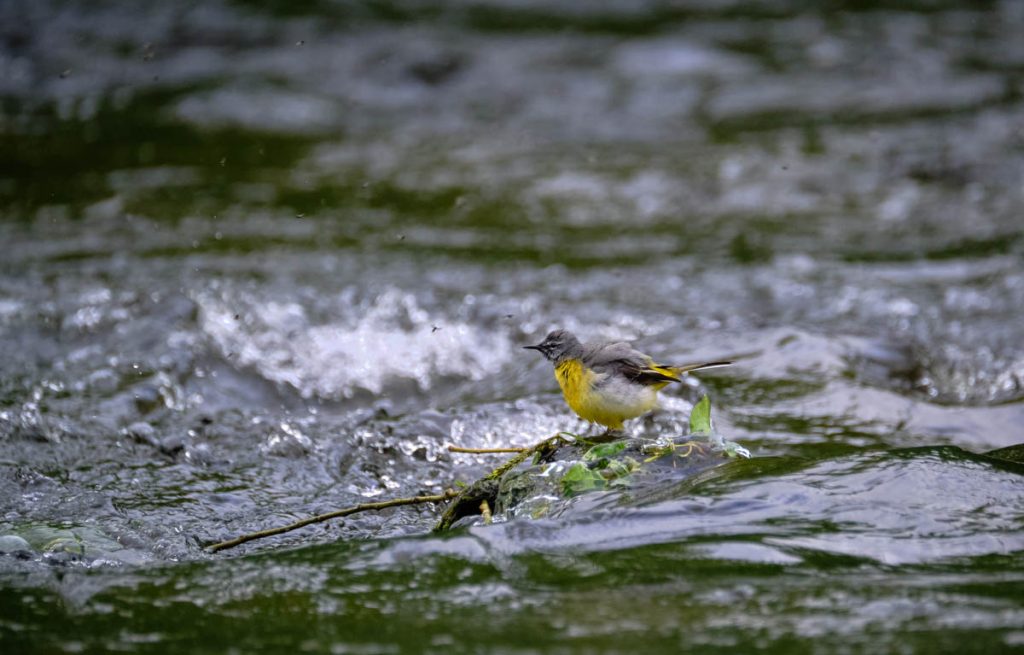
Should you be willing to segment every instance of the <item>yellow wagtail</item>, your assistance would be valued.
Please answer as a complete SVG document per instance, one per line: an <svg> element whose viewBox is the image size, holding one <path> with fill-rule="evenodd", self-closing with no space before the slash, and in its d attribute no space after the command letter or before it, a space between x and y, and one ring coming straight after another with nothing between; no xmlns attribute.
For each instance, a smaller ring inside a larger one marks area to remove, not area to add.
<svg viewBox="0 0 1024 655"><path fill-rule="evenodd" d="M641 416L657 407L657 392L671 382L680 382L683 375L690 371L729 365L726 361L675 366L659 365L649 356L636 350L626 342L600 342L583 344L568 330L556 330L549 333L541 344L523 347L541 352L555 366L555 375L567 403L584 420L601 424L611 430L623 430L623 421Z"/></svg>

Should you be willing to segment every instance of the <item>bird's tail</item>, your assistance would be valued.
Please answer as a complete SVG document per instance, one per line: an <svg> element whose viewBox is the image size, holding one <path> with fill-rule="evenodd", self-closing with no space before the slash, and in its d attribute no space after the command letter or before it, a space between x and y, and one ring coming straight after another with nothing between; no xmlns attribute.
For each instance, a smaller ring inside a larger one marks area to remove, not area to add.
<svg viewBox="0 0 1024 655"><path fill-rule="evenodd" d="M661 367L669 371L677 377L692 371L728 366L733 363L730 361L716 361L714 362L710 362L689 364L678 366L671 366Z"/></svg>
<svg viewBox="0 0 1024 655"><path fill-rule="evenodd" d="M671 382L682 382L682 376L691 371L706 369L730 365L729 361L719 361L677 366L668 366L653 364L648 368L639 372L636 381L648 385L655 385L658 390Z"/></svg>

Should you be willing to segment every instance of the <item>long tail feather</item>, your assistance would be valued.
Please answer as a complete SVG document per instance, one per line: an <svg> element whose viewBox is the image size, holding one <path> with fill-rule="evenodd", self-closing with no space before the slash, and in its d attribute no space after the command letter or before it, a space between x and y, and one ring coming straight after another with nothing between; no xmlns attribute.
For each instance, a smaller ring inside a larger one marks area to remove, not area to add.
<svg viewBox="0 0 1024 655"><path fill-rule="evenodd" d="M675 373L679 375L693 371L728 366L733 363L730 361L717 361L715 362L710 362L684 365L680 366L667 367Z"/></svg>

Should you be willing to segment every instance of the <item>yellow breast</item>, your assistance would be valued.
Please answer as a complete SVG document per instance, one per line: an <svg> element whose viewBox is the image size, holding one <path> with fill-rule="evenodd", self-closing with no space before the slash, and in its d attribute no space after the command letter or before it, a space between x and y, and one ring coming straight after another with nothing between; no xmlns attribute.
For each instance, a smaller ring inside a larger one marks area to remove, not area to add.
<svg viewBox="0 0 1024 655"><path fill-rule="evenodd" d="M566 401L573 411L585 420L595 422L612 429L622 429L624 420L634 418L653 409L656 404L656 392L654 388L631 384L624 380L617 384L602 384L600 389L596 389L594 384L598 379L597 374L584 366L580 360L573 359L562 362L556 366L555 375Z"/></svg>
<svg viewBox="0 0 1024 655"><path fill-rule="evenodd" d="M582 415L583 408L591 385L593 373L585 368L580 360L571 359L559 363L555 369L556 378L567 402L573 410Z"/></svg>

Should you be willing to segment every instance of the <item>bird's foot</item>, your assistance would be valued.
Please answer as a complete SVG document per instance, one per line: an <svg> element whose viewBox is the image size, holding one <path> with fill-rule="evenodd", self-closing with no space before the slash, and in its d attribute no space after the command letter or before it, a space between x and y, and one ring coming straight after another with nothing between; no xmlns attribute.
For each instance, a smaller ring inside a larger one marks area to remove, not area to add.
<svg viewBox="0 0 1024 655"><path fill-rule="evenodd" d="M609 428L604 432L588 439L595 443L604 443L614 441L628 437L628 435L624 429L619 429Z"/></svg>

